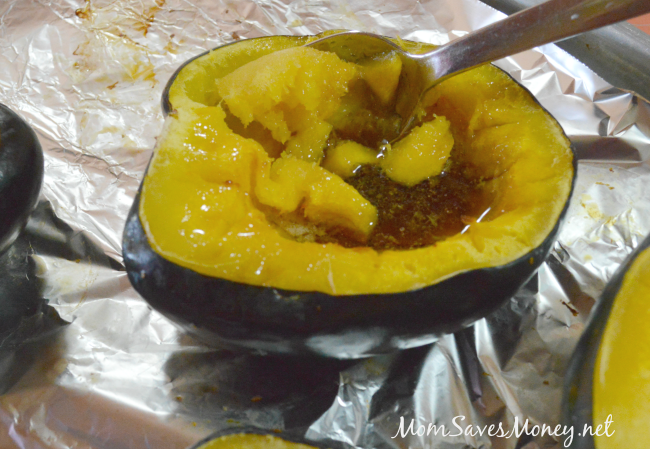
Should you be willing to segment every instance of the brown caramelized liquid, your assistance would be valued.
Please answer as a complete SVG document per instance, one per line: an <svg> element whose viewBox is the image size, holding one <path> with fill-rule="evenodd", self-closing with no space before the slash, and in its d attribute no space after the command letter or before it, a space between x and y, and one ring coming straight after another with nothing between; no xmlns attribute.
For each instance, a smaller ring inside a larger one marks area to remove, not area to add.
<svg viewBox="0 0 650 449"><path fill-rule="evenodd" d="M441 240L459 233L470 223L475 220L484 212L486 205L481 180L470 174L476 172L471 166L456 162L453 150L446 169L441 175L426 180L414 186L408 187L394 182L384 174L381 168L371 165L361 166L351 178L345 180L378 209L378 221L366 242L359 242L343 230L327 229L327 237L317 237L316 241L324 243L333 241L345 247L369 246L377 250L396 249L413 249L432 245ZM340 140L352 140L372 148L378 148L380 144L395 137L399 129L400 119L396 113L394 104L384 107L377 107L380 103L363 80L354 85L343 100L343 113L340 122L334 121L334 130L329 143L334 146ZM433 120L434 114L430 110L422 121Z"/></svg>
<svg viewBox="0 0 650 449"><path fill-rule="evenodd" d="M364 198L377 208L378 220L367 241L360 240L360 236L352 234L348 229L329 227L307 221L299 210L290 214L280 214L270 208L258 205L272 223L289 238L299 241L323 243L336 243L345 247L369 247L378 250L423 248L459 233L469 224L475 221L485 211L486 203L481 180L471 176L472 166L456 162L453 151L445 171L441 175L430 178L410 187L399 184L387 177L379 166L363 165L346 182L353 186ZM379 102L366 84L362 81L354 84L344 99L338 115L332 118L334 129L328 140L328 147L333 147L342 140L352 140L375 149L398 134L400 119L394 110L394 104L387 107L378 107ZM272 157L279 157L284 145L273 140L271 133L260 125L245 127L227 110L226 122L236 133L256 140L264 146ZM429 113L422 121L431 120L435 114Z"/></svg>
<svg viewBox="0 0 650 449"><path fill-rule="evenodd" d="M479 181L466 176L467 169L464 165L451 163L449 169L438 176L430 178L412 187L403 186L389 179L379 167L368 165L360 167L353 177L346 180L378 209L378 221L365 245L378 250L395 249L413 249L432 245L445 238L461 232L466 225L480 216L482 212L482 190ZM339 240L339 244L346 246L359 246L358 242Z"/></svg>

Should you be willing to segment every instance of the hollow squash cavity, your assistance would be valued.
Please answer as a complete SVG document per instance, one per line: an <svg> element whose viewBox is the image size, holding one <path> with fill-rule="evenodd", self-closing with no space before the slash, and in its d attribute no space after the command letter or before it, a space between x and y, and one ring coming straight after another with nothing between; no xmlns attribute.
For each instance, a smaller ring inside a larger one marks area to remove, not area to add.
<svg viewBox="0 0 650 449"><path fill-rule="evenodd" d="M239 42L213 51L183 68L170 88L169 99L175 112L168 117L142 187L139 215L152 248L168 260L206 275L259 286L342 295L403 292L424 287L465 271L508 264L539 246L555 226L570 194L573 172L573 153L560 127L524 89L502 72L489 64L442 82L427 95L420 115L422 120L409 136L391 146L381 139L399 129L399 118L394 111L395 89L402 63L391 53L360 64L345 63L334 55L302 46L308 38L271 37ZM420 53L429 47L403 44ZM386 69L386 79L378 75Z"/></svg>

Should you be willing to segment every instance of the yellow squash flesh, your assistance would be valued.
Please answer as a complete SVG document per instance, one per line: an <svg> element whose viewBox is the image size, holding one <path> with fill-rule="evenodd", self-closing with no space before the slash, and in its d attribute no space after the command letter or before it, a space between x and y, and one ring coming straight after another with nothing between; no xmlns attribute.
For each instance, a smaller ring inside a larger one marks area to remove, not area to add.
<svg viewBox="0 0 650 449"><path fill-rule="evenodd" d="M411 133L390 148L381 163L385 170L387 176L398 183L409 186L415 185L430 177L439 175L442 171L453 147L454 142L453 137L449 130L449 122L443 117L439 117L433 120L413 129Z"/></svg>
<svg viewBox="0 0 650 449"><path fill-rule="evenodd" d="M366 164L370 164L374 165L379 163L378 152L353 141L347 140L330 149L324 162L323 167L333 173L343 178L351 177L356 169L362 165Z"/></svg>
<svg viewBox="0 0 650 449"><path fill-rule="evenodd" d="M220 437L202 445L197 449L316 449L312 446L291 442L282 439L271 435L243 434L234 434Z"/></svg>
<svg viewBox="0 0 650 449"><path fill-rule="evenodd" d="M377 210L341 178L373 155L358 148L352 162L340 155L328 163L329 152L320 166L325 139L340 114L338 108L351 82L377 68L359 68L317 51L297 47L307 40L274 37L244 41L216 50L184 68L170 90L169 99L176 112L168 118L142 188L139 214L151 246L168 260L203 274L255 285L341 295L400 292L429 286L460 272L510 263L539 245L556 224L570 191L573 170L570 146L559 125L514 81L493 66L484 66L448 80L432 90L426 101L426 114L439 117L424 128L450 122L449 130L439 130L421 138L442 139L441 153L432 157L418 147L403 148L381 163L386 171L404 172L406 185L440 172L431 159L444 162L453 144L454 158L471 164L481 182L487 212L479 223L476 216L465 231L425 248L381 251L368 247L347 248L335 243L319 243L295 236L309 235L300 227L315 225L341 229L363 241L376 225ZM298 217L294 226L278 225L279 217ZM382 87L377 83L374 88L389 99L392 86ZM410 173L408 161L414 158L419 173ZM246 138L231 131L237 127L249 133ZM397 64L388 57L387 62L394 71ZM282 73L277 79L271 75L275 69ZM315 93L304 86L319 86ZM240 121L227 117L226 109Z"/></svg>
<svg viewBox="0 0 650 449"><path fill-rule="evenodd" d="M650 439L650 328L648 324L650 317L650 249L646 249L638 256L625 275L610 312L601 343L594 372L593 393L593 431L599 430L598 434L594 436L596 447L600 449L614 449L644 447ZM606 429L605 424L609 417L612 422Z"/></svg>
<svg viewBox="0 0 650 449"><path fill-rule="evenodd" d="M383 104L388 104L393 100L398 86L402 65L402 61L394 51L380 58L370 60L360 66L361 76L368 84L373 92L380 100Z"/></svg>

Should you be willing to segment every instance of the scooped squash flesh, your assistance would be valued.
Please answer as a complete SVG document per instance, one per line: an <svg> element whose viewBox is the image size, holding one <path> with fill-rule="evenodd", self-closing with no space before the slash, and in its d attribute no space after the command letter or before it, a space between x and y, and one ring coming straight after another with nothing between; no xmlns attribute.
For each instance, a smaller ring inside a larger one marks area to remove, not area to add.
<svg viewBox="0 0 650 449"><path fill-rule="evenodd" d="M601 424L598 434L594 436L595 444L598 449L638 447L650 439L650 429L648 425L650 418L650 329L647 324L650 317L650 248L640 253L627 271L615 299L605 327L594 371L593 388L593 415L594 431ZM612 422L605 429L605 424L608 420Z"/></svg>
<svg viewBox="0 0 650 449"><path fill-rule="evenodd" d="M449 131L449 122L443 117L439 117L433 120L413 129L410 134L387 150L386 156L382 163L389 178L399 183L409 186L415 185L431 177L442 173L446 162L450 155L454 142L453 137Z"/></svg>
<svg viewBox="0 0 650 449"><path fill-rule="evenodd" d="M394 119L388 115L372 120L375 113L366 104L373 91L382 92L380 87L363 85L364 69L313 49L295 46L305 42L276 37L245 42L216 51L179 75L168 96L176 112L169 117L142 187L139 215L153 249L172 262L209 276L250 284L300 291L317 291L337 295L403 292L429 286L460 272L510 263L542 243L555 225L570 193L573 171L573 155L560 127L522 88L495 67L484 66L448 80L432 90L424 103L425 128L449 121L449 128L439 127L441 146L439 160L450 159L472 180L474 192L465 215L456 217L462 228L430 245L408 249L372 247L373 236L380 227L385 210L373 204L358 186L358 178L342 179L358 168L344 158L335 159L342 172L327 163L339 143L349 141L378 152L379 162L374 163L370 152L356 148L360 167L381 167L389 177L392 170L408 174L408 157L394 158L367 144L372 138L355 130L376 122L377 129L392 128ZM424 161L431 173L417 174L417 179L393 180L405 186L444 183L445 164L432 168L427 154L412 147L399 149ZM396 66L392 58L385 58L393 71ZM380 100L389 101L392 94L383 93Z"/></svg>

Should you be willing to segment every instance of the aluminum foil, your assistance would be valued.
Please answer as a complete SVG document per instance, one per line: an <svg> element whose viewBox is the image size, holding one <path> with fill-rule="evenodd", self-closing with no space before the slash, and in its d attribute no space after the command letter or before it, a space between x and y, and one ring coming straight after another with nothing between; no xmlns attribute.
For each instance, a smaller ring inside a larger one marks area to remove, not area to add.
<svg viewBox="0 0 650 449"><path fill-rule="evenodd" d="M476 0L215 0L6 0L0 4L0 101L18 112L36 130L45 151L46 176L39 206L22 237L0 260L0 289L25 307L25 314L7 329L0 329L0 448L185 448L217 429L250 424L270 429L302 429L311 439L331 438L364 448L520 448L563 447L565 437L457 435L454 422L477 429L500 422L506 432L527 419L531 425L557 425L564 369L590 310L611 274L650 229L650 131L650 106L644 99L609 85L578 61L551 44L496 63L529 89L560 122L573 141L580 157L577 185L567 219L552 254L533 279L501 309L464 332L446 336L433 345L357 362L287 360L203 347L145 304L130 286L121 260L121 237L124 221L163 122L160 106L161 90L174 69L189 57L232 40L275 34L311 34L330 29L360 29L439 45L504 17ZM413 419L414 427L446 424L449 435L417 435L399 431L402 420L407 426Z"/></svg>

